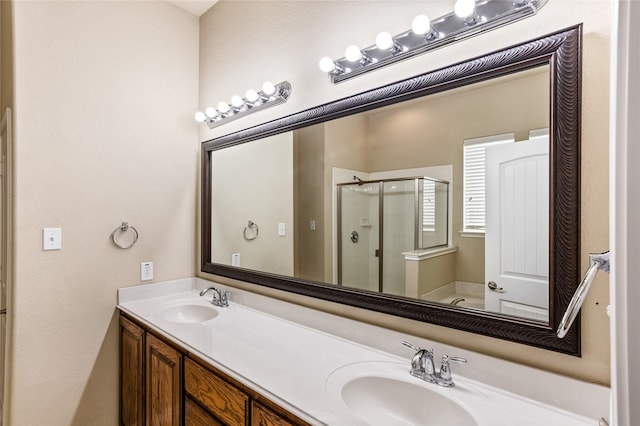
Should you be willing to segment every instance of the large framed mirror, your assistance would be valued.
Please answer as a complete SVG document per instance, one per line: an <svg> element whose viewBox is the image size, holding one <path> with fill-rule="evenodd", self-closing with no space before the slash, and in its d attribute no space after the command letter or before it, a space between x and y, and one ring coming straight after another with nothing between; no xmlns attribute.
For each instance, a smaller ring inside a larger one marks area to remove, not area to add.
<svg viewBox="0 0 640 426"><path fill-rule="evenodd" d="M580 124L582 27L578 25L534 40L323 105L202 143L202 169L201 268L204 272L294 293L580 356L579 323L561 340L554 333L580 279Z"/></svg>

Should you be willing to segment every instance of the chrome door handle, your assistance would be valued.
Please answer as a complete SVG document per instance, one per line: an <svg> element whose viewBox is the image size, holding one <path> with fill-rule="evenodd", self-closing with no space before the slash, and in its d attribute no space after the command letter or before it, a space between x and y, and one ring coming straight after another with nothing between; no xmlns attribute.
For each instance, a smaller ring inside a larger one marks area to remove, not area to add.
<svg viewBox="0 0 640 426"><path fill-rule="evenodd" d="M489 281L487 285L490 290L498 292L504 292L504 290L502 287L498 287L498 285L493 281Z"/></svg>

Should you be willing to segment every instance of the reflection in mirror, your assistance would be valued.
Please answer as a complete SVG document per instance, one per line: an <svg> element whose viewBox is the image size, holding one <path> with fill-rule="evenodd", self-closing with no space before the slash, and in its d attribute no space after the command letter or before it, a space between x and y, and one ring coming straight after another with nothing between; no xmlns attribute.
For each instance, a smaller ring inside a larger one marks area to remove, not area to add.
<svg viewBox="0 0 640 426"><path fill-rule="evenodd" d="M364 181L354 174L355 183L339 183L337 195L338 224L337 228L337 284L405 296L418 296L409 290L405 275L405 255L414 255L420 251L448 245L448 182L440 181L427 177L405 178L371 181Z"/></svg>
<svg viewBox="0 0 640 426"><path fill-rule="evenodd" d="M211 244L212 262L275 274L441 303L458 308L484 310L549 323L549 214L549 165L550 67L544 65L482 82L307 127L212 152L212 189ZM244 229L250 220L260 227L260 235L251 241L244 238Z"/></svg>

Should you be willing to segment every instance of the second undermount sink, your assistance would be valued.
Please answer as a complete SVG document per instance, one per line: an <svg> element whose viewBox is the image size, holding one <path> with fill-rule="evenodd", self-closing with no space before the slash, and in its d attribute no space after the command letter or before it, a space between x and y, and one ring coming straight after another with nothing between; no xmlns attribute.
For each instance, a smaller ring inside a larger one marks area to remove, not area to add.
<svg viewBox="0 0 640 426"><path fill-rule="evenodd" d="M425 387L389 378L368 376L354 379L346 383L342 390L342 398L347 406L369 424L404 424L437 425L476 426L477 424L473 417L464 407L450 399Z"/></svg>
<svg viewBox="0 0 640 426"><path fill-rule="evenodd" d="M458 383L454 388L444 388L434 384L427 383L410 375L409 366L397 363L380 361L349 364L334 371L327 380L326 389L332 399L364 424L385 426L398 425L445 426L457 426L504 425L509 423L498 407L480 393L467 385Z"/></svg>
<svg viewBox="0 0 640 426"><path fill-rule="evenodd" d="M218 311L212 307L196 304L180 304L163 309L160 313L162 318L168 321L178 323L201 323L212 319L218 316Z"/></svg>

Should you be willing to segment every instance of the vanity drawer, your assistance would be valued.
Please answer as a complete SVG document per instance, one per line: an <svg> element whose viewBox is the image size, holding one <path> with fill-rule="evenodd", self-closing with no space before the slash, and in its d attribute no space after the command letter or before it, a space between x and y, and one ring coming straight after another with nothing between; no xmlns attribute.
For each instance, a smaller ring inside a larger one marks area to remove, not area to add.
<svg viewBox="0 0 640 426"><path fill-rule="evenodd" d="M189 396L185 396L185 426L223 426L225 425L210 414Z"/></svg>
<svg viewBox="0 0 640 426"><path fill-rule="evenodd" d="M294 426L297 424L291 422L272 410L261 404L255 401L251 401L251 426ZM306 423L297 423L301 425Z"/></svg>
<svg viewBox="0 0 640 426"><path fill-rule="evenodd" d="M184 381L185 390L196 400L205 407L218 419L228 425L244 425L246 422L249 399L248 395L207 369L201 366L188 358L185 358L184 371Z"/></svg>

